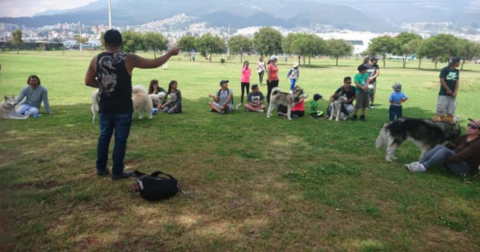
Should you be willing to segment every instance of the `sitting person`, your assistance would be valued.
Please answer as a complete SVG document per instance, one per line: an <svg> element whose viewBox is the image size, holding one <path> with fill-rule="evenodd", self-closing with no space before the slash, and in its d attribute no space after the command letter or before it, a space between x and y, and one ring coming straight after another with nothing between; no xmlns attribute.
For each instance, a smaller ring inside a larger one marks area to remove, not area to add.
<svg viewBox="0 0 480 252"><path fill-rule="evenodd" d="M467 134L459 137L450 143L444 146L438 145L429 151L417 162L415 162L405 165L412 173L425 172L435 165L443 163L446 168L452 173L456 175L473 175L478 172L480 161L480 120L469 119L470 121L467 127Z"/></svg>
<svg viewBox="0 0 480 252"><path fill-rule="evenodd" d="M15 115L20 115L39 116L39 109L40 111L42 101L44 102L46 113L51 114L48 97L47 89L41 85L40 79L36 75L32 75L28 77L27 82L28 85L23 88L18 96L16 100L16 104L19 104L26 96L26 100L15 110Z"/></svg>
<svg viewBox="0 0 480 252"><path fill-rule="evenodd" d="M167 91L166 97L170 96L171 98L164 103L163 105L159 105L158 108L164 112L166 112L169 114L182 113L182 98L180 90L177 89L177 85L178 85L177 81L173 80L169 83L168 93Z"/></svg>
<svg viewBox="0 0 480 252"><path fill-rule="evenodd" d="M303 117L305 113L304 104L305 100L303 97L301 100L293 105L291 109L291 116L292 118L296 118ZM280 116L287 116L288 111L288 107L281 104L278 106L277 114ZM294 90L295 92L295 89L299 88L297 85Z"/></svg>
<svg viewBox="0 0 480 252"><path fill-rule="evenodd" d="M247 104L244 105L245 109L249 111L257 112L262 113L264 112L265 106L263 103L264 97L262 93L260 92L257 84L254 84L251 89L252 89L252 92L248 94L247 99Z"/></svg>
<svg viewBox="0 0 480 252"><path fill-rule="evenodd" d="M222 80L220 83L221 88L218 92L217 90L216 97L209 93L209 97L214 99L214 101L210 102L209 105L210 106L212 110L210 111L214 112L218 112L220 114L224 114L225 112L229 112L233 110L233 90L229 89L228 86L229 81L227 80Z"/></svg>
<svg viewBox="0 0 480 252"><path fill-rule="evenodd" d="M310 113L313 118L319 118L323 116L323 111L318 111L318 101L323 98L322 97L320 94L314 94L313 99L314 100L310 102Z"/></svg>
<svg viewBox="0 0 480 252"><path fill-rule="evenodd" d="M166 92L166 90L159 86L159 84L158 80L154 79L152 80L151 81L149 87L148 94L157 94L161 92L167 93Z"/></svg>
<svg viewBox="0 0 480 252"><path fill-rule="evenodd" d="M347 100L344 104L344 111L342 111L348 115L355 111L354 110L353 101L355 100L356 96L355 88L351 86L352 82L350 77L345 77L343 86L342 86L336 90L334 94L330 97L330 102L333 102L336 95L339 96L346 95L347 99ZM326 118L330 117L331 105L330 103L328 109L327 107Z"/></svg>

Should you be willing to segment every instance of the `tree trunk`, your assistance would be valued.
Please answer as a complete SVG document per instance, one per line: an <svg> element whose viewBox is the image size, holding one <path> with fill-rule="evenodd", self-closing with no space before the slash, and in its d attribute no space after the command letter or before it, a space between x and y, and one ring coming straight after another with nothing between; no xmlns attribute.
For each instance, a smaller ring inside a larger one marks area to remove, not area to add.
<svg viewBox="0 0 480 252"><path fill-rule="evenodd" d="M17 45L16 50L17 48L17 54L19 54L19 47Z"/></svg>
<svg viewBox="0 0 480 252"><path fill-rule="evenodd" d="M437 70L437 65L438 61L436 59L435 61L435 70Z"/></svg>
<svg viewBox="0 0 480 252"><path fill-rule="evenodd" d="M338 66L338 61L339 57L336 57L336 66Z"/></svg>
<svg viewBox="0 0 480 252"><path fill-rule="evenodd" d="M154 54L154 59L156 59L156 50L155 49L153 50Z"/></svg>
<svg viewBox="0 0 480 252"><path fill-rule="evenodd" d="M463 67L465 63L465 58L462 62L461 66L461 70L463 70Z"/></svg>
<svg viewBox="0 0 480 252"><path fill-rule="evenodd" d="M240 63L242 63L243 59L243 55L244 54L240 53Z"/></svg>
<svg viewBox="0 0 480 252"><path fill-rule="evenodd" d="M419 64L418 69L420 69L421 68L421 64L422 58L419 58Z"/></svg>
<svg viewBox="0 0 480 252"><path fill-rule="evenodd" d="M387 67L386 66L386 55L384 55L383 58L383 68Z"/></svg>
<svg viewBox="0 0 480 252"><path fill-rule="evenodd" d="M311 57L310 56L308 57L309 61L309 65L311 65Z"/></svg>
<svg viewBox="0 0 480 252"><path fill-rule="evenodd" d="M403 57L403 68L406 68L406 57Z"/></svg>
<svg viewBox="0 0 480 252"><path fill-rule="evenodd" d="M301 61L301 55L298 55L298 62L300 65Z"/></svg>
<svg viewBox="0 0 480 252"><path fill-rule="evenodd" d="M305 60L306 60L304 55L303 58L303 65L306 65Z"/></svg>
<svg viewBox="0 0 480 252"><path fill-rule="evenodd" d="M209 57L209 61L212 62L212 53L210 53Z"/></svg>

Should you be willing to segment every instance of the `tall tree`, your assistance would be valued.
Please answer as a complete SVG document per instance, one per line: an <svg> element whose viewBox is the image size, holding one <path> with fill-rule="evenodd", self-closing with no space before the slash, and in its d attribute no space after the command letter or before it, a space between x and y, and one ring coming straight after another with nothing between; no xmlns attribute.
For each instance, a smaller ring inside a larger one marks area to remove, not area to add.
<svg viewBox="0 0 480 252"><path fill-rule="evenodd" d="M381 55L383 58L383 66L385 69L386 65L386 55L393 52L395 48L395 42L394 38L384 35L386 36L383 36L372 39L367 51L370 55Z"/></svg>
<svg viewBox="0 0 480 252"><path fill-rule="evenodd" d="M402 32L394 38L395 42L395 48L392 52L397 55L402 55L403 64L403 68L407 67L406 66L407 61L407 57L415 52L415 46L419 44L417 42L413 43L408 46L405 46L412 41L417 40L422 40L422 37L416 34L414 34L406 32Z"/></svg>
<svg viewBox="0 0 480 252"><path fill-rule="evenodd" d="M168 48L168 39L165 38L162 34L153 32L148 32L144 34L143 35L143 39L144 49L148 50L152 50L154 53L154 58L156 58L156 51L162 52L160 51L165 50Z"/></svg>
<svg viewBox="0 0 480 252"><path fill-rule="evenodd" d="M280 32L270 27L263 27L257 32L255 32L253 40L254 49L263 56L266 55L270 55L282 53L282 36Z"/></svg>
<svg viewBox="0 0 480 252"><path fill-rule="evenodd" d="M143 38L141 33L130 30L127 30L122 33L123 46L122 47L123 51L131 53L135 53L137 51L145 48Z"/></svg>
<svg viewBox="0 0 480 252"><path fill-rule="evenodd" d="M212 54L217 53L223 53L227 50L226 49L225 41L217 35L213 36L209 33L203 35L195 41L195 47L200 51L201 55L205 57L209 57L209 60L211 63L212 59Z"/></svg>
<svg viewBox="0 0 480 252"><path fill-rule="evenodd" d="M438 62L446 62L453 56L458 55L459 47L458 49L459 40L452 35L448 34L439 34L439 35L431 37L427 39L422 43L422 47L421 51L423 52L425 57L430 58L435 64L435 69L437 69Z"/></svg>
<svg viewBox="0 0 480 252"><path fill-rule="evenodd" d="M190 59L191 61L191 52L195 50L196 52L195 41L195 37L191 36L183 36L178 42L178 46L182 48L182 50L188 52Z"/></svg>
<svg viewBox="0 0 480 252"><path fill-rule="evenodd" d="M473 60L478 56L480 55L480 44L478 43L472 42L468 40L464 39L460 39L459 42L459 49L458 54L462 59L461 70L463 70L463 67L466 60Z"/></svg>
<svg viewBox="0 0 480 252"><path fill-rule="evenodd" d="M307 56L309 59L309 65L310 63L310 58L319 54L323 53L326 49L326 45L325 41L321 38L315 35L311 34L290 34L286 37L282 39L282 48L285 52L298 55L298 63L303 55L303 65Z"/></svg>
<svg viewBox="0 0 480 252"><path fill-rule="evenodd" d="M19 47L23 44L22 35L22 30L20 29L16 29L16 30L12 32L12 37L10 41L9 41L12 45L16 47L17 51L17 54L19 54Z"/></svg>
<svg viewBox="0 0 480 252"><path fill-rule="evenodd" d="M79 44L79 45L81 56L83 56L83 44L87 42L88 42L88 38L81 37L81 35L77 35L79 34L75 35L74 34L74 38Z"/></svg>
<svg viewBox="0 0 480 252"><path fill-rule="evenodd" d="M340 57L347 56L351 55L353 53L354 47L349 43L342 39L331 39L325 42L327 43L326 48L327 46L326 55L327 55L335 59L336 61L336 66L338 66L338 60Z"/></svg>
<svg viewBox="0 0 480 252"><path fill-rule="evenodd" d="M253 44L251 39L242 35L236 35L231 37L228 41L228 45L230 49L230 53L231 52L235 54L240 54L240 62L244 61L243 60L243 54L249 54L253 52Z"/></svg>

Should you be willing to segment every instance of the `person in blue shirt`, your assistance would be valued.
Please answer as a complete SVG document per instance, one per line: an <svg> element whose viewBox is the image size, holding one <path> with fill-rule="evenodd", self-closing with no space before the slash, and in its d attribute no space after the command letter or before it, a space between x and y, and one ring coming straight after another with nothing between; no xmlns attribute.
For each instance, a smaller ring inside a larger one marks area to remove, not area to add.
<svg viewBox="0 0 480 252"><path fill-rule="evenodd" d="M394 91L390 96L389 101L391 105L390 104L389 113L389 121L394 121L396 115L397 119L403 118L402 117L402 103L408 100L408 96L400 90L402 88L400 83L395 83L392 87Z"/></svg>

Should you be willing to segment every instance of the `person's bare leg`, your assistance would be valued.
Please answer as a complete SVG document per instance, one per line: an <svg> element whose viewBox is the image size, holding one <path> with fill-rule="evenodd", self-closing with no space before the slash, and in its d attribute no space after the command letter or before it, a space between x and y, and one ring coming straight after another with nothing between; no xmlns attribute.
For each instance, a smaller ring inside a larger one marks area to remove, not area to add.
<svg viewBox="0 0 480 252"><path fill-rule="evenodd" d="M221 113L221 110L214 105L213 102L210 102L209 105L210 107L219 113Z"/></svg>
<svg viewBox="0 0 480 252"><path fill-rule="evenodd" d="M362 115L365 115L366 109L367 108L362 108Z"/></svg>
<svg viewBox="0 0 480 252"><path fill-rule="evenodd" d="M247 110L255 112L259 111L258 110L258 109L249 104L245 104L244 106Z"/></svg>

